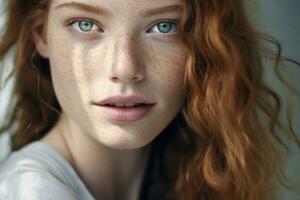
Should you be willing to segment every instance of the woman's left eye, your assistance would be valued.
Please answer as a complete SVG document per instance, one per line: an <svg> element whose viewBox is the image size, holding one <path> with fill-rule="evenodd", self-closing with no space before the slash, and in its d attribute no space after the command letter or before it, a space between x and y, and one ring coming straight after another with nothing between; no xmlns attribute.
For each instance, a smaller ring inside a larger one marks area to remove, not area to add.
<svg viewBox="0 0 300 200"><path fill-rule="evenodd" d="M83 32L100 31L101 31L101 30L97 24L90 20L85 20L85 19L83 20L77 20L70 23L72 24L70 24L76 31Z"/></svg>
<svg viewBox="0 0 300 200"><path fill-rule="evenodd" d="M149 30L154 30L154 32L162 33L166 34L167 33L176 33L177 31L177 23L172 21L164 21L157 23Z"/></svg>

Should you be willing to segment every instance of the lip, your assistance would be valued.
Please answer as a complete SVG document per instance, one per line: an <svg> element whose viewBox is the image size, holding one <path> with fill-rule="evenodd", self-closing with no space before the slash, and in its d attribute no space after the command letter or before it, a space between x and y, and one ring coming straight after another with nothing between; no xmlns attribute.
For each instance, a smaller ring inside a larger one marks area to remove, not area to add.
<svg viewBox="0 0 300 200"><path fill-rule="evenodd" d="M135 107L127 108L117 107L107 106L103 105L103 106L98 105L102 114L106 116L107 118L120 122L130 122L139 120L146 116L147 113L153 108L155 104L146 104L144 105Z"/></svg>
<svg viewBox="0 0 300 200"><path fill-rule="evenodd" d="M155 103L148 100L144 98L139 96L133 95L127 96L118 95L110 97L98 102L93 103L100 106L102 106L108 104L135 104L139 103L148 104L155 104Z"/></svg>
<svg viewBox="0 0 300 200"><path fill-rule="evenodd" d="M93 103L95 105L99 106L101 113L107 117L109 119L120 122L130 122L139 120L146 116L147 113L153 108L156 103L148 100L140 96L134 95L127 96L117 95L118 96L113 96L105 99L101 101ZM107 104L145 104L139 106L127 108L110 106Z"/></svg>

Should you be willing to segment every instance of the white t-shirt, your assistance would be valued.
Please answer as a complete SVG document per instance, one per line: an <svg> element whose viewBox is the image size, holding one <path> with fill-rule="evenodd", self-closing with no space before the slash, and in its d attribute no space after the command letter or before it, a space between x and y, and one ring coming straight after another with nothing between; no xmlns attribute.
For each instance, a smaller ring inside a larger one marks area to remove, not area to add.
<svg viewBox="0 0 300 200"><path fill-rule="evenodd" d="M40 141L36 141L25 146L18 151L9 153L0 163L0 199L3 200L95 200L70 164L52 147L47 144Z"/></svg>

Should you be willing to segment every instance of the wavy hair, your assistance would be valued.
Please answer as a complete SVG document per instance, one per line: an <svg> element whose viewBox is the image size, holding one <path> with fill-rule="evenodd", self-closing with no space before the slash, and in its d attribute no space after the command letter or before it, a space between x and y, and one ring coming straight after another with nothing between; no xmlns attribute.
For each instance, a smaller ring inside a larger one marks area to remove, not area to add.
<svg viewBox="0 0 300 200"><path fill-rule="evenodd" d="M278 94L264 83L263 78L264 66L263 57L275 60L274 68L277 76L287 86L289 90L299 94L279 73L278 68L283 60L300 66L298 62L282 57L280 43L274 38L256 30L247 17L243 1L237 0L182 0L183 6L180 12L179 30L178 35L185 45L189 53L186 65L185 80L186 97L184 107L171 123L153 142L153 147L142 188L142 199L179 199L192 200L196 199L219 200L249 200L276 199L275 192L277 182L284 184L282 147L289 150L283 141L286 137L296 142L300 148L300 143L291 125L290 108L287 112L289 124L286 128L279 119L279 113L281 109L281 101ZM6 0L7 12L7 18L6 29L0 43L0 59L3 60L8 51L15 45L17 49L14 59L14 67L8 79L15 75L16 79L13 98L17 100L12 104L8 122L1 128L0 132L7 130L17 122L17 127L12 139L13 150L17 150L25 145L42 137L55 125L61 112L61 108L56 98L50 76L49 61L39 56L31 38L31 33L38 20L46 21L50 0ZM273 44L277 50L273 51L266 47L268 43Z"/></svg>

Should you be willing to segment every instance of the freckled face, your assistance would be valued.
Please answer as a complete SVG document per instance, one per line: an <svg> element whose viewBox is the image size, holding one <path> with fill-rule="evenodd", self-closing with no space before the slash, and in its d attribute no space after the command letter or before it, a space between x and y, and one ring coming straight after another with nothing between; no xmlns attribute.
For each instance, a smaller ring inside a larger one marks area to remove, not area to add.
<svg viewBox="0 0 300 200"><path fill-rule="evenodd" d="M180 1L172 0L128 0L124 1L116 0L81 0L71 1L79 4L68 4L68 0L54 0L50 7L47 28L47 34L48 56L50 61L52 77L56 95L65 115L77 127L79 134L86 134L100 143L115 148L137 148L147 144L163 131L181 109L184 101L183 79L186 54L182 42L175 38L177 29L178 11L168 12L160 12L155 15L143 11L145 10L172 5L180 5ZM132 94L140 96L157 104L141 119L131 122L121 123L107 117L98 106L91 104L115 95L123 95L127 96ZM109 11L97 13L89 7L95 8L99 6ZM77 6L82 3L88 6Z"/></svg>

